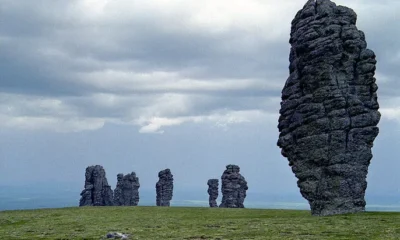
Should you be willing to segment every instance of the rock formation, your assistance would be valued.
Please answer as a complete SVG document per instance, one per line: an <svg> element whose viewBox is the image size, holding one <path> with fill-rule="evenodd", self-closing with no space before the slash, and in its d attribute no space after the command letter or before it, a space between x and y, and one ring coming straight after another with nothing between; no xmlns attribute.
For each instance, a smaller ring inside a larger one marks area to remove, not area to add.
<svg viewBox="0 0 400 240"><path fill-rule="evenodd" d="M173 176L171 173L170 169L167 169L160 171L158 175L159 179L159 180L156 185L156 195L157 193L156 200L156 205L159 206L170 206L170 200L172 199L173 195Z"/></svg>
<svg viewBox="0 0 400 240"><path fill-rule="evenodd" d="M248 189L247 183L244 177L240 173L240 167L236 165L226 165L226 169L221 177L222 183L222 187L221 189L223 198L219 207L228 208L244 208L244 201L246 197L246 192Z"/></svg>
<svg viewBox="0 0 400 240"><path fill-rule="evenodd" d="M282 150L282 155L288 158L289 164L298 180L298 186L303 197L309 201L313 215L329 215L364 211L366 203L364 197L367 185L366 178L372 154L371 150L373 142L379 131L376 126L380 119L379 106L377 100L377 87L374 76L376 62L374 52L366 48L365 34L356 28L356 13L351 9L336 4L328 0L309 0L297 14L292 22L290 43L291 45L289 70L290 74L282 91L282 98L278 128L280 132L278 145Z"/></svg>
<svg viewBox="0 0 400 240"><path fill-rule="evenodd" d="M84 190L80 193L81 197L80 201L79 206L113 206L113 192L110 186L107 181L105 171L103 167L99 165L94 166L90 166L86 168Z"/></svg>
<svg viewBox="0 0 400 240"><path fill-rule="evenodd" d="M136 173L132 172L131 174L128 174L124 176L123 174L118 174L117 177L117 183L116 187L114 191L114 205L119 206L137 206L139 201L139 192L138 190L140 186L139 179L140 178L136 177Z"/></svg>
<svg viewBox="0 0 400 240"><path fill-rule="evenodd" d="M218 194L219 188L218 190L219 184L219 180L217 179L209 179L207 183L208 185L209 202L209 206L212 207L218 207L218 206L216 199L218 198Z"/></svg>
<svg viewBox="0 0 400 240"><path fill-rule="evenodd" d="M118 232L111 232L107 233L105 237L102 239L115 239L128 240L130 235L128 234L126 234Z"/></svg>

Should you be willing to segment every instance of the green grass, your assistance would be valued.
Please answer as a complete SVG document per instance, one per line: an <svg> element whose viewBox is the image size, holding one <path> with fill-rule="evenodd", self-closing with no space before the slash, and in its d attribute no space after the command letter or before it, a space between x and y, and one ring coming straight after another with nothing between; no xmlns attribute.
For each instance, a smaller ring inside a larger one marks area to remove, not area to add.
<svg viewBox="0 0 400 240"><path fill-rule="evenodd" d="M346 239L400 239L400 213L378 212L372 212L326 217L311 217L309 211L280 210L242 209L193 208L172 207L168 208L152 207L86 207L82 208L47 209L37 210L11 211L0 212L0 239L10 240L15 239L101 239L107 232L116 231L131 234L131 239L218 239L222 240L229 239Z"/></svg>

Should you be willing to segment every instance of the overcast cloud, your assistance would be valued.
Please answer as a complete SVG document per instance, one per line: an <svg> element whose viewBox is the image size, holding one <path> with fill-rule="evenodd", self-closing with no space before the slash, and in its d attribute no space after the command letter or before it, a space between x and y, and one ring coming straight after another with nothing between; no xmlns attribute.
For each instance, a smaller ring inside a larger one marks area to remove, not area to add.
<svg viewBox="0 0 400 240"><path fill-rule="evenodd" d="M25 159L22 153L17 159L12 151L25 147L44 156L31 157L31 161L41 163L49 161L54 154L53 149L38 149L34 140L28 146L18 146L20 139L39 139L63 146L79 136L92 139L86 131L95 131L99 138L108 139L116 132L129 133L140 145L147 137L143 135L155 133L166 140L179 142L181 147L174 150L185 155L191 138L204 139L197 143L199 148L215 135L222 135L215 142L229 142L229 131L237 133L235 139L248 139L250 134L263 138L251 138L247 141L238 140L242 147L237 155L228 155L245 168L249 164L248 174L253 174L264 160L272 156L276 159L265 160L266 166L277 166L285 168L282 178L290 176L291 186L296 182L275 144L278 134L277 123L281 89L288 75L288 66L290 21L306 1L233 0L69 0L0 0L0 137L2 135L0 180L14 182L8 171L25 167L18 159ZM400 76L399 17L400 1L336 0L337 4L353 8L358 14L358 27L365 32L369 47L376 52L378 63L376 74L382 115L381 127L398 130L400 118L400 83L396 79ZM82 176L82 167L89 163L112 164L101 154L86 155L95 146L88 143L84 149L72 150L76 153L67 159L87 159L67 168L73 176ZM262 149L254 159L239 160L239 157L257 148ZM388 142L399 137L398 132L385 133L381 131L380 137ZM149 148L155 150L165 147L165 142L154 141ZM167 154L164 160L177 167L180 161ZM223 167L230 159L219 160L216 172L222 173ZM60 157L59 164L43 168L49 171L69 160ZM199 167L207 168L212 163L198 157L194 162L207 161ZM112 159L112 162L129 166L129 160ZM234 142L212 151L234 151L225 148ZM157 171L166 164L152 163ZM119 152L130 152L129 145L124 146ZM103 148L111 144L106 141L96 147ZM147 158L149 153L144 153L137 158ZM180 141L173 133L182 133ZM137 164L136 169L149 166ZM60 147L59 152L68 149ZM118 171L116 166L111 172Z"/></svg>
<svg viewBox="0 0 400 240"><path fill-rule="evenodd" d="M287 74L290 22L296 11L302 7L303 1L288 1L284 2L247 0L227 1L172 1L152 0L144 2L127 0L26 1L4 0L1 6L1 27L0 31L1 49L0 118L6 127L30 129L47 129L59 131L77 131L101 128L107 122L138 125L142 133L162 132L165 127L186 122L224 121L228 124L252 120L255 111L267 118L275 118L279 103L279 94ZM395 106L399 101L392 99L394 93L394 76L398 75L397 64L400 60L400 50L393 47L397 38L393 23L397 20L396 10L400 5L395 1L378 2L374 1L347 1L359 14L359 27L365 31L371 48L377 52L379 62L378 75L383 110L389 113L391 120L399 114Z"/></svg>

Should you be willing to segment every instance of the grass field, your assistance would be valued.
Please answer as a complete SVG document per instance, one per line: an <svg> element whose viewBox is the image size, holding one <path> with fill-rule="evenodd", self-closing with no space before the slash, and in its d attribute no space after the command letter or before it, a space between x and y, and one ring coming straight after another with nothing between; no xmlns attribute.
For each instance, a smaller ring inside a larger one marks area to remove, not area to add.
<svg viewBox="0 0 400 240"><path fill-rule="evenodd" d="M400 239L400 213L380 212L369 212L356 214L326 217L311 217L309 211L285 210L246 209L230 209L192 208L172 207L168 208L152 207L86 207L80 208L46 209L38 210L8 211L0 212L0 239L10 240L15 239L101 239L108 232L114 231L131 234L131 239L218 239L222 240L229 239L364 239Z"/></svg>

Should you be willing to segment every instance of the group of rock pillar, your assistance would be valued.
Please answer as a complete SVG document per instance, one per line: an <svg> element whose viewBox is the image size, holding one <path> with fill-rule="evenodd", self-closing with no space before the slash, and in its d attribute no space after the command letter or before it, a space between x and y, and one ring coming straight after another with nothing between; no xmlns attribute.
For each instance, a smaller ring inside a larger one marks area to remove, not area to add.
<svg viewBox="0 0 400 240"><path fill-rule="evenodd" d="M86 168L84 189L81 193L81 198L78 206L137 206L139 202L139 192L140 184L135 172L125 175L121 173L117 175L117 182L115 190L113 191L107 180L105 171L103 167L99 165L94 166L90 166ZM157 196L156 198L157 206L169 206L173 195L173 176L171 173L170 169L166 169L159 172L159 180L156 185L156 190Z"/></svg>
<svg viewBox="0 0 400 240"><path fill-rule="evenodd" d="M377 99L377 86L375 76L376 64L375 53L367 47L365 34L356 27L357 15L352 9L337 5L329 0L309 0L296 15L291 24L289 66L289 75L281 93L281 104L278 128L280 133L277 144L281 149L282 155L288 159L289 165L298 180L297 184L303 197L308 200L313 215L323 216L364 211L366 203L364 198L367 185L366 179L372 155L371 149L374 141L379 132L377 125L380 120L379 105ZM93 166L86 169L85 189L81 193L80 205L102 206L107 205L137 205L139 198L138 191L139 181L134 173L124 176L118 174L118 181L114 196L105 176L105 170L100 166ZM235 165L228 165L221 178L222 201L219 207L234 208L243 208L248 187L245 179L240 173L240 168ZM157 206L169 206L173 190L173 177L169 169L159 172L159 180L156 185L157 195ZM217 207L218 187L218 179L210 179L208 183L209 207Z"/></svg>
<svg viewBox="0 0 400 240"><path fill-rule="evenodd" d="M222 187L221 185L222 199L219 208L244 208L244 201L246 197L246 192L248 189L247 181L245 179L240 173L240 167L236 165L227 165L226 168L221 177ZM210 207L218 207L217 201L219 188L218 190L219 183L218 179L211 179L206 183L208 184L209 204Z"/></svg>
<svg viewBox="0 0 400 240"><path fill-rule="evenodd" d="M105 171L103 167L99 165L94 166L90 166L86 168L85 177L85 182L84 189L81 193L81 198L78 206L137 206L139 199L139 192L138 190L140 186L139 179L134 172L126 175L120 174L117 175L117 185L114 191L111 188L107 180Z"/></svg>
<svg viewBox="0 0 400 240"><path fill-rule="evenodd" d="M126 175L120 174L117 175L117 182L115 190L113 191L107 180L104 168L99 165L94 166L90 166L86 168L84 189L81 193L81 198L78 206L137 206L139 202L139 192L140 184L135 172ZM236 165L227 165L225 170L221 178L222 186L222 200L219 207L230 208L244 208L244 201L246 196L246 192L248 188L246 180L240 173L240 168ZM173 176L170 169L166 169L159 172L158 176L159 180L156 184L156 206L169 206L173 196ZM209 203L210 207L218 207L217 201L218 195L219 179L210 179L208 182Z"/></svg>

